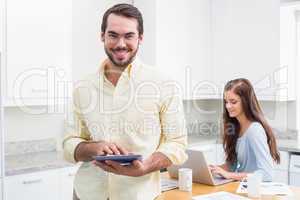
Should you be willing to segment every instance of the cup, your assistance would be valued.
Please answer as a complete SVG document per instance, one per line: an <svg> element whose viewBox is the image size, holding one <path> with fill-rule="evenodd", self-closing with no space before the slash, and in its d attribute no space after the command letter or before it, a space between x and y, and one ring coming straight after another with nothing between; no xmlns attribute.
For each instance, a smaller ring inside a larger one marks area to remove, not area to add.
<svg viewBox="0 0 300 200"><path fill-rule="evenodd" d="M188 168L180 168L178 171L178 180L179 190L184 191L186 191L191 192L192 190L192 169Z"/></svg>
<svg viewBox="0 0 300 200"><path fill-rule="evenodd" d="M262 175L259 173L252 173L254 174L249 174L247 177L247 185L248 197L251 198L260 198L261 196L261 189Z"/></svg>

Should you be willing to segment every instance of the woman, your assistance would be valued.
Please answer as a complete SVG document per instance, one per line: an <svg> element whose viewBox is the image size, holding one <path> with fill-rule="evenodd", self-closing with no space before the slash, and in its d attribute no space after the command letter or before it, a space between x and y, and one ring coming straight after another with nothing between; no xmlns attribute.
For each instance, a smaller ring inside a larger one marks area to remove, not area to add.
<svg viewBox="0 0 300 200"><path fill-rule="evenodd" d="M251 84L247 79L236 79L228 82L225 87L223 104L224 108L223 119L224 130L223 145L226 157L226 163L220 166L211 166L212 173L223 176L224 178L238 180L246 178L248 173L256 172L262 174L263 181L272 181L273 159L276 163L280 163L280 157L278 152L275 138L271 128L265 119Z"/></svg>

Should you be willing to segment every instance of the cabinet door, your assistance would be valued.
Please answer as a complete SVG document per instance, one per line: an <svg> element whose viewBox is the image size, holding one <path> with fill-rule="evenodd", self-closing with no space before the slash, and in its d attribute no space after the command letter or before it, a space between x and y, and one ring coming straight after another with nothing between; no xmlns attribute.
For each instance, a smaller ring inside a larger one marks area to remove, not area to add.
<svg viewBox="0 0 300 200"><path fill-rule="evenodd" d="M4 179L0 178L0 200L4 199L2 198L3 196L3 194L2 191L3 193L2 188L3 183L2 180Z"/></svg>
<svg viewBox="0 0 300 200"><path fill-rule="evenodd" d="M5 1L0 1L0 50L1 54L3 53L4 41L5 20Z"/></svg>
<svg viewBox="0 0 300 200"><path fill-rule="evenodd" d="M296 81L295 79L297 75L296 73L297 51L297 33L300 31L297 28L296 12L300 7L299 5L294 5L290 6L281 6L280 9L280 60L281 70L279 70L276 82L281 85L282 91L281 97L283 98L285 97L289 100L295 100L295 91Z"/></svg>
<svg viewBox="0 0 300 200"><path fill-rule="evenodd" d="M191 0L189 1L184 1L187 5L187 18L185 22L187 25L186 30L187 28L187 46L185 51L187 52L186 60L184 62L187 67L185 71L185 80L184 89L187 96L185 97L188 99L204 99L217 98L219 93L218 88L216 88L212 81L212 72L211 68L212 64L212 22L211 24L212 17L211 0ZM182 37L180 37L176 40L182 40Z"/></svg>
<svg viewBox="0 0 300 200"><path fill-rule="evenodd" d="M156 0L156 12L154 13L156 17L156 41L155 39L156 47L156 66L166 74L172 76L176 81L180 90L184 93L183 89L185 86L185 72L188 66L187 58L188 40L188 26L187 22L188 16L187 2L179 0L172 1L172 7L169 1L164 1ZM178 13L181 13L179 18Z"/></svg>
<svg viewBox="0 0 300 200"><path fill-rule="evenodd" d="M300 178L300 173L298 173L290 172L290 176L289 174L290 177L289 182L290 180L289 185L294 186L300 187L300 180L299 182Z"/></svg>
<svg viewBox="0 0 300 200"><path fill-rule="evenodd" d="M280 66L279 43L280 45L280 13L279 11L280 7L279 0L241 0L237 1L227 0L212 0L212 18L213 41L212 53L213 57L212 61L213 77L214 81L221 89L226 82L235 78L247 78L252 82L256 90L258 96L273 95L274 79L274 74Z"/></svg>
<svg viewBox="0 0 300 200"><path fill-rule="evenodd" d="M158 68L162 70L167 74L172 76L176 81L185 99L189 99L202 98L202 90L209 85L206 81L211 80L210 67L211 69L211 4L209 0L205 0L197 1L198 0L186 1L178 0L172 1L172 7L169 1L160 1L156 0L156 12L153 13L156 21L156 36L155 41L156 47L156 64ZM180 12L180 18L178 15Z"/></svg>
<svg viewBox="0 0 300 200"><path fill-rule="evenodd" d="M48 103L45 99L64 98L66 94L62 85L63 83L67 84L67 81L70 80L71 54L72 0L61 1L57 0L48 1L30 0L26 1L18 0L9 0L7 3L7 25L6 68L3 70L6 77L5 85L6 89L6 99L9 105L13 102L20 104L32 101L35 104L39 104L37 99L41 99L40 104L44 105Z"/></svg>
<svg viewBox="0 0 300 200"><path fill-rule="evenodd" d="M60 172L60 186L61 184L60 190L61 188L60 195L60 200L72 200L73 198L73 184L76 172L77 172L78 168L79 167L69 167L62 169Z"/></svg>
<svg viewBox="0 0 300 200"><path fill-rule="evenodd" d="M12 176L5 177L4 181L5 187L5 193L6 199L13 200L21 199L26 200L50 200L59 199L58 174L56 170L51 170L53 171L48 171Z"/></svg>

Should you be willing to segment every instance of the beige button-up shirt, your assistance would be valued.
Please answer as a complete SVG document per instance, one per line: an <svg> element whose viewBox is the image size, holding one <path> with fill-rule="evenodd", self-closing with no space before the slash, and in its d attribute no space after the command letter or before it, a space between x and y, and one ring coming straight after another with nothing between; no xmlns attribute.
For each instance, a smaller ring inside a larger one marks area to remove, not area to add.
<svg viewBox="0 0 300 200"><path fill-rule="evenodd" d="M80 142L90 140L94 141L103 140L115 143L122 146L131 152L142 155L145 160L154 152L160 152L167 156L174 164L182 164L186 159L185 149L187 144L187 137L182 102L180 95L180 89L176 84L153 67L147 66L136 59L121 75L116 86L106 79L104 72L105 66L107 61L104 61L99 71L76 83L74 91L74 104L75 126L67 131L63 144L65 160L75 163L74 156L74 152L77 146ZM140 177L130 177L108 173L99 168L94 166L89 162L83 162L75 177L74 187L78 197L82 200L105 200L108 198L111 200L151 200L160 194L160 175L159 170Z"/></svg>

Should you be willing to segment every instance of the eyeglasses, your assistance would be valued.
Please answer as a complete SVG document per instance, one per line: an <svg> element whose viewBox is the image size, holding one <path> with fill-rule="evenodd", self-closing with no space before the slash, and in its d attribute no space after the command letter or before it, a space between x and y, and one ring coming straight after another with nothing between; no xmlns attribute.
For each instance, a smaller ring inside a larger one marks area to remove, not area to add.
<svg viewBox="0 0 300 200"><path fill-rule="evenodd" d="M132 32L126 33L121 35L117 33L113 32L110 32L109 30L107 38L110 42L115 43L119 41L122 37L125 42L129 42L136 41L138 39L138 35L136 33Z"/></svg>

